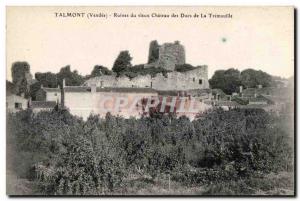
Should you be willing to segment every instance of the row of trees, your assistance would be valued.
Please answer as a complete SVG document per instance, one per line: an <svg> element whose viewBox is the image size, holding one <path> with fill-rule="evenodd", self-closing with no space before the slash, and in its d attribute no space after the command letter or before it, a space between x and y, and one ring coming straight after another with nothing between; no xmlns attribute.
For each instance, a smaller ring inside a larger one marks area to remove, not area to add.
<svg viewBox="0 0 300 201"><path fill-rule="evenodd" d="M259 172L265 174L271 171L290 170L294 167L291 163L293 155L290 143L290 132L286 123L288 119L278 118L261 110L234 109L229 111L218 109L209 112L204 116L192 121L184 117L177 118L173 115L169 116L163 115L149 117L125 119L107 114L105 118L99 118L99 116L91 116L85 121L73 116L66 110L56 110L34 114L30 110L8 115L7 121L8 137L8 148L11 159L10 164L13 170L19 177L33 180L39 188L37 193L63 195L81 195L111 193L120 189L126 189L128 178L132 175L146 176L155 179L158 175L170 174L171 179L188 186L203 185L208 183L232 181L252 176Z"/></svg>
<svg viewBox="0 0 300 201"><path fill-rule="evenodd" d="M257 87L257 85L261 85L264 87L276 86L276 84L272 76L260 70L248 69L244 70L240 72L240 71L236 69L231 68L227 70L217 70L209 81L210 87L213 88L217 88L222 89L225 93L230 94L234 92L238 92L240 86L247 87L245 88L250 88Z"/></svg>
<svg viewBox="0 0 300 201"><path fill-rule="evenodd" d="M19 95L23 94L27 97L31 96L35 100L35 95L42 85L45 87L55 88L62 85L62 80L65 79L67 85L74 86L79 86L83 84L85 80L90 79L88 78L104 75L111 75L114 73L121 76L121 73L128 70L129 67L131 67L131 58L128 51L121 51L114 64L112 71L106 67L99 65L95 65L90 75L83 76L79 74L77 70L71 71L71 67L69 65L61 68L58 73L46 72L45 73L39 72L35 73L34 80L30 72L30 67L29 63L25 62L17 62L13 63L11 68L12 74L12 83L13 89L10 89L12 87L8 87L11 92L15 93ZM138 65L135 69L139 70ZM130 75L127 71L128 77Z"/></svg>
<svg viewBox="0 0 300 201"><path fill-rule="evenodd" d="M80 75L76 70L72 71L71 70L70 66L66 66L60 69L59 73L54 73L50 72L42 73L39 72L35 73L35 79L33 79L30 70L30 65L26 62L15 62L12 66L12 83L9 83L10 86L8 87L10 91L19 95L23 94L27 97L31 96L34 98L37 91L42 85L45 87L55 88L62 85L63 78L65 79L67 85L78 86L84 83L85 77Z"/></svg>

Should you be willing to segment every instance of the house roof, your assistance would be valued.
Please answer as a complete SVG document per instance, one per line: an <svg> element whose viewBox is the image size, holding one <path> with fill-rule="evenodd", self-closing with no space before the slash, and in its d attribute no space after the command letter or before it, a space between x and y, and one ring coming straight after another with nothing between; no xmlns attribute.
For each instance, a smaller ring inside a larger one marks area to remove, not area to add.
<svg viewBox="0 0 300 201"><path fill-rule="evenodd" d="M217 101L209 100L205 100L204 103L210 105L216 104L214 105L219 106L229 106L231 107L240 106L240 104L232 100L233 101Z"/></svg>
<svg viewBox="0 0 300 201"><path fill-rule="evenodd" d="M10 93L11 94L6 94L6 98L8 99L13 98L19 100L23 100L27 101L28 99L24 97L14 94Z"/></svg>
<svg viewBox="0 0 300 201"><path fill-rule="evenodd" d="M58 88L47 88L44 87L40 89L43 90L46 92L60 92L60 89Z"/></svg>
<svg viewBox="0 0 300 201"><path fill-rule="evenodd" d="M179 92L177 91L171 91L167 90L165 91L157 90L158 95L162 95L173 96L177 96Z"/></svg>
<svg viewBox="0 0 300 201"><path fill-rule="evenodd" d="M90 89L90 87L82 86L65 86L64 88L64 92L88 92L92 91Z"/></svg>
<svg viewBox="0 0 300 201"><path fill-rule="evenodd" d="M240 104L234 101L216 101L216 106L228 106L232 107L236 106L240 106Z"/></svg>
<svg viewBox="0 0 300 201"><path fill-rule="evenodd" d="M32 101L31 104L31 108L54 108L56 106L56 102L54 101Z"/></svg>
<svg viewBox="0 0 300 201"><path fill-rule="evenodd" d="M284 87L280 88L272 87L265 87L261 88L247 88L243 90L242 94L245 96L253 97L255 93L259 95L263 95L278 96L287 96L292 92L290 88Z"/></svg>
<svg viewBox="0 0 300 201"><path fill-rule="evenodd" d="M278 96L264 95L262 96L269 100L273 102L274 103L284 102L293 101L294 99L293 95L292 97L293 94L289 94L289 95L288 97L284 96Z"/></svg>
<svg viewBox="0 0 300 201"><path fill-rule="evenodd" d="M105 87L106 88L97 87L96 90L96 92L108 92L131 93L157 93L154 89L150 88L123 88ZM83 86L66 86L64 89L65 92L91 92L91 87Z"/></svg>
<svg viewBox="0 0 300 201"><path fill-rule="evenodd" d="M251 97L249 98L249 102L270 102L270 100L261 95L260 95L256 97Z"/></svg>
<svg viewBox="0 0 300 201"><path fill-rule="evenodd" d="M198 95L202 95L209 94L211 91L211 89L193 89L191 90L156 90L159 95L163 95L176 96L179 94L193 95L197 94Z"/></svg>
<svg viewBox="0 0 300 201"><path fill-rule="evenodd" d="M110 92L131 93L131 92L134 93L157 93L157 91L151 88L110 88L106 87L108 88L103 88L97 87L97 92Z"/></svg>
<svg viewBox="0 0 300 201"><path fill-rule="evenodd" d="M273 105L263 104L247 104L249 105L244 105L238 106L241 108L245 108L249 109L252 108L250 109L255 108L267 108Z"/></svg>

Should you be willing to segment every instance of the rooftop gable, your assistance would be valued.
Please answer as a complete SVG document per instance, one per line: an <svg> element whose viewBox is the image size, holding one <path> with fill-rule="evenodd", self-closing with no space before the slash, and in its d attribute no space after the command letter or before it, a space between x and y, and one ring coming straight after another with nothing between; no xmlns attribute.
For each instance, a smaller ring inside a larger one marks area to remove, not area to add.
<svg viewBox="0 0 300 201"><path fill-rule="evenodd" d="M54 108L56 106L56 102L54 101L32 101L31 104L31 108Z"/></svg>

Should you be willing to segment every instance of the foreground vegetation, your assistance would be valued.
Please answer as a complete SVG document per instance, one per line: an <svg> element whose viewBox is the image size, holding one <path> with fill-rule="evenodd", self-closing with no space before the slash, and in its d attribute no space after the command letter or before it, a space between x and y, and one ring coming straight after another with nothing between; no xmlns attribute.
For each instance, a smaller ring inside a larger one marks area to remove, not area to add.
<svg viewBox="0 0 300 201"><path fill-rule="evenodd" d="M293 167L292 126L293 120L288 116L282 116L278 117L258 109L213 110L191 122L185 117L176 118L172 116L158 115L154 117L144 117L140 119L126 119L109 115L104 118L90 116L86 122L72 115L66 110L57 109L50 112L42 112L35 114L28 110L13 114L9 114L7 118L8 188L8 193L23 194L75 195L164 194L232 195L267 194L293 194ZM16 190L13 186L19 186L21 190Z"/></svg>

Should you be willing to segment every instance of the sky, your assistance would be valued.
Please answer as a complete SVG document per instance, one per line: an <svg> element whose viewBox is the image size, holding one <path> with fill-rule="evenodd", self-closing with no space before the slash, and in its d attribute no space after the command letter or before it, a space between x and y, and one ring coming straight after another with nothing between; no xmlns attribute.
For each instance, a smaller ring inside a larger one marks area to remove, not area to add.
<svg viewBox="0 0 300 201"><path fill-rule="evenodd" d="M287 78L294 75L294 36L293 7L7 7L6 41L7 45L6 57L7 79L11 81L11 64L16 61L27 61L30 65L32 74L39 72L58 72L62 66L70 65L72 70L76 70L83 75L89 74L95 65L101 65L111 68L116 58L121 50L128 50L133 58L132 64L141 64L147 62L150 41L156 40L160 43L179 41L185 47L186 57L186 62L195 66L207 64L210 78L216 70L234 68L241 70L251 68L264 71L270 74ZM143 17L113 17L114 13L123 14L154 14L178 14L179 18ZM56 13L85 13L85 17L56 17ZM221 15L230 14L233 18L209 18L209 13ZM206 18L180 17L181 13L187 15L202 14L207 16ZM99 14L106 14L108 17L87 18L88 13Z"/></svg>

